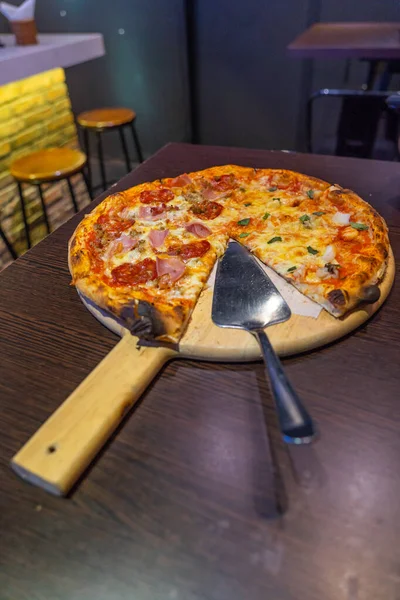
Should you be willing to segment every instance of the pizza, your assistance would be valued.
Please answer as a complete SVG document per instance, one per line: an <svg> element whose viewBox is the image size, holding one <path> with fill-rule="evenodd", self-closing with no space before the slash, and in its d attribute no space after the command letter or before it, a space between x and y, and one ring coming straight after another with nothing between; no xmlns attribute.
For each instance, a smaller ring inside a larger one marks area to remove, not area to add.
<svg viewBox="0 0 400 600"><path fill-rule="evenodd" d="M142 184L109 196L81 221L70 240L69 249L69 262L73 283L84 297L115 317L138 336L163 341L178 342L184 331L197 300L217 259L223 255L230 237L242 244L263 262L335 317L341 317L362 301L375 302L379 297L379 283L385 272L389 249L388 231L384 220L371 206L352 191L309 176L282 169L258 169L227 165Z"/></svg>

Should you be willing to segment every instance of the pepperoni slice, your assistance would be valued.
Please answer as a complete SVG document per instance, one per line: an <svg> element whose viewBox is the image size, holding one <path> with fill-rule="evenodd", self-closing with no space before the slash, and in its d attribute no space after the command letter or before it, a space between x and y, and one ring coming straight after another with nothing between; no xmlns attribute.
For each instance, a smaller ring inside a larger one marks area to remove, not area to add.
<svg viewBox="0 0 400 600"><path fill-rule="evenodd" d="M218 176L214 178L214 180L211 184L214 189L221 191L227 191L233 189L235 186L235 179L233 174L225 174L218 177Z"/></svg>
<svg viewBox="0 0 400 600"><path fill-rule="evenodd" d="M210 220L214 219L219 216L223 209L222 205L216 202L212 201L202 201L192 205L190 211L201 219L204 220Z"/></svg>
<svg viewBox="0 0 400 600"><path fill-rule="evenodd" d="M156 190L148 190L142 191L139 198L141 203L145 204L149 204L158 202L165 203L170 201L174 199L175 197L174 193L170 190L166 188L161 188Z"/></svg>
<svg viewBox="0 0 400 600"><path fill-rule="evenodd" d="M133 264L131 263L125 263L113 269L111 273L111 285L120 286L128 286L145 283L156 278L157 276L156 262L151 259L147 258L142 261Z"/></svg>
<svg viewBox="0 0 400 600"><path fill-rule="evenodd" d="M168 251L168 255L178 255L183 260L187 260L191 258L195 258L203 256L211 247L210 243L206 240L201 240L203 241L194 242L178 246L171 247Z"/></svg>
<svg viewBox="0 0 400 600"><path fill-rule="evenodd" d="M100 257L100 253L104 247L104 243L102 239L99 239L95 231L91 230L86 239L86 242L90 258L91 269L95 272L99 272L104 264Z"/></svg>
<svg viewBox="0 0 400 600"><path fill-rule="evenodd" d="M102 230L106 233L111 237L118 236L125 230L129 228L134 224L135 220L119 219L113 219L107 214L103 214L97 219L96 224L101 226Z"/></svg>

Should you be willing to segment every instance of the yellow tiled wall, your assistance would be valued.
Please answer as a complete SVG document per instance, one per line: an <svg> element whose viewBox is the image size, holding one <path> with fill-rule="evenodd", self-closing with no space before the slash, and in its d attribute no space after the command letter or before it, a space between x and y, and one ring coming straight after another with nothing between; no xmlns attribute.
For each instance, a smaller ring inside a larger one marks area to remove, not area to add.
<svg viewBox="0 0 400 600"><path fill-rule="evenodd" d="M0 87L0 219L2 227L16 248L20 253L25 247L24 231L17 189L8 169L12 161L35 150L50 147L67 145L77 147L78 142L76 129L63 69L58 68L18 81ZM62 223L62 212L71 208L64 181L47 187L44 198L49 208L49 217L53 226ZM24 193L33 242L39 241L45 234L41 208L36 188L32 186L24 186ZM8 259L1 245L0 254L0 268Z"/></svg>

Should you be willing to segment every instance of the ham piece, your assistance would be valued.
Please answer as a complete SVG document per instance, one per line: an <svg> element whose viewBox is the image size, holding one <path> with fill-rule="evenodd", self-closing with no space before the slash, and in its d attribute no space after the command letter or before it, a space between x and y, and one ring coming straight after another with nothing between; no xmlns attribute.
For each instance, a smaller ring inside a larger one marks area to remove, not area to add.
<svg viewBox="0 0 400 600"><path fill-rule="evenodd" d="M159 207L152 206L146 205L141 205L138 212L138 218L144 220L149 221L161 219L166 216L166 212Z"/></svg>
<svg viewBox="0 0 400 600"><path fill-rule="evenodd" d="M157 274L160 278L164 275L169 275L171 282L174 282L181 278L185 271L186 267L184 262L180 259L176 257L162 258L157 257L156 262Z"/></svg>
<svg viewBox="0 0 400 600"><path fill-rule="evenodd" d="M221 191L211 188L204 188L201 193L203 198L206 200L215 200L223 197L227 195L227 191Z"/></svg>
<svg viewBox="0 0 400 600"><path fill-rule="evenodd" d="M201 223L195 222L194 222L185 226L186 230L194 235L199 238L203 238L208 237L212 233L210 229L206 226Z"/></svg>
<svg viewBox="0 0 400 600"><path fill-rule="evenodd" d="M192 179L185 173L171 180L169 184L172 187L182 187L193 183Z"/></svg>
<svg viewBox="0 0 400 600"><path fill-rule="evenodd" d="M136 247L138 243L138 240L124 233L122 233L119 237L111 242L108 246L104 256L108 260L112 255L130 251Z"/></svg>
<svg viewBox="0 0 400 600"><path fill-rule="evenodd" d="M155 248L159 248L163 243L169 232L168 229L162 230L160 230L152 229L149 234L149 238L150 242L154 249Z"/></svg>

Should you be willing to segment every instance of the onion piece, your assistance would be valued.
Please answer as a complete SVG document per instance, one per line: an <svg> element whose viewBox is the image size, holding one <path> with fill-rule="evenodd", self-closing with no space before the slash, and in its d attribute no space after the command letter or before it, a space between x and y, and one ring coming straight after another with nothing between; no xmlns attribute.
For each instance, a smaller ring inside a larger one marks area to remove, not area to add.
<svg viewBox="0 0 400 600"><path fill-rule="evenodd" d="M322 260L327 263L330 262L332 262L335 257L335 249L333 245L328 245L322 257Z"/></svg>
<svg viewBox="0 0 400 600"><path fill-rule="evenodd" d="M338 225L345 226L349 224L351 215L346 213L337 212L333 215L332 220L333 222Z"/></svg>

